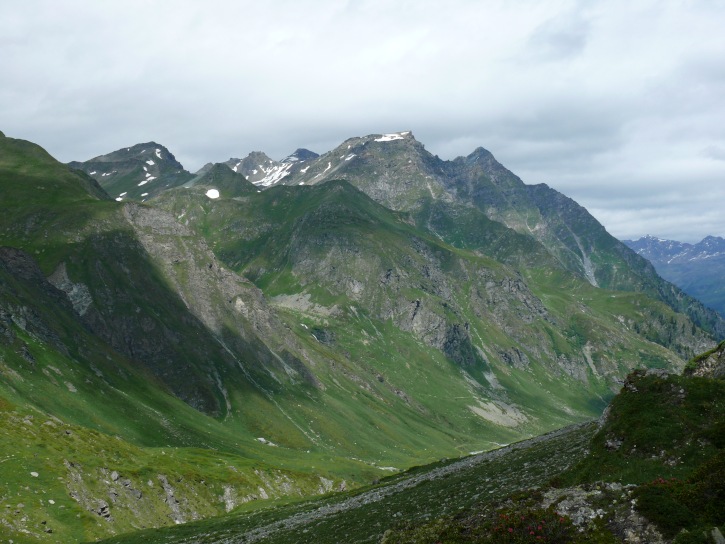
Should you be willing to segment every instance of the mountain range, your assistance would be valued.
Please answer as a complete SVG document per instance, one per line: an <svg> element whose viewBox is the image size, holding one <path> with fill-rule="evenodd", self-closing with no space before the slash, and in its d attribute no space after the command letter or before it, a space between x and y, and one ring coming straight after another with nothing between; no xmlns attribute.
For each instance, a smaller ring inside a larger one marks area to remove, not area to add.
<svg viewBox="0 0 725 544"><path fill-rule="evenodd" d="M632 369L639 367L677 369L725 335L725 323L719 315L658 276L651 264L613 237L580 205L545 185L526 185L483 148L447 162L427 152L410 132L352 138L322 156L300 149L279 163L258 152L188 173L165 147L151 141L82 162L60 164L37 145L0 135L0 199L8 205L0 223L0 417L2 471L0 522L17 541L79 541L204 518L274 500L288 500L358 486L412 465L483 450L598 416Z"/></svg>
<svg viewBox="0 0 725 544"><path fill-rule="evenodd" d="M707 306L725 316L725 287L722 282L725 277L725 241L722 237L708 236L696 244L692 244L658 238L649 235L636 240L624 240L625 244L652 263L661 276L681 288L687 293L701 301Z"/></svg>

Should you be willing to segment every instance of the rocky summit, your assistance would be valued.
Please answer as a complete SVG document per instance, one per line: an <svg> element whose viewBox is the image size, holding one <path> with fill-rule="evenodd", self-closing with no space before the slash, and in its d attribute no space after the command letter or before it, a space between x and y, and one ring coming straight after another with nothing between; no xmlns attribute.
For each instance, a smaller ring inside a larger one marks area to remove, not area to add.
<svg viewBox="0 0 725 544"><path fill-rule="evenodd" d="M61 164L33 143L0 136L0 199L9 205L0 221L0 475L0 525L15 542L84 541L215 517L236 509L250 511L362 486L422 464L488 450L597 417L635 368L678 371L695 355L714 348L725 332L720 316L658 276L651 264L611 236L583 207L545 185L528 186L482 148L449 162L432 156L409 131L352 138L322 156L301 148L279 163L260 152L188 173L160 143L139 144L80 163Z"/></svg>
<svg viewBox="0 0 725 544"><path fill-rule="evenodd" d="M129 200L137 200L144 201L166 189L182 184L192 177L165 147L154 142L149 142L122 149L82 162L70 162L69 166L79 169L93 178L113 197L118 201Z"/></svg>

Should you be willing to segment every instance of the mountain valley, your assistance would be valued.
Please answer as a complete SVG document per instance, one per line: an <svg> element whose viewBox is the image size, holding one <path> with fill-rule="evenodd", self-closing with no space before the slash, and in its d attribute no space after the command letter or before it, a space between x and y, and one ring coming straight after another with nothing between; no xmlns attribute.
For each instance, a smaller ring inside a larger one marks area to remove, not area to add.
<svg viewBox="0 0 725 544"><path fill-rule="evenodd" d="M613 237L581 206L545 185L527 186L483 148L449 162L432 155L408 132L352 138L322 156L301 148L279 163L260 152L188 173L167 148L151 141L84 161L62 165L37 145L0 134L0 198L6 212L0 220L0 475L0 526L14 542L79 542L204 519L236 511L263 525L266 503L293 510L315 495L354 490L418 465L489 450L577 423L570 464L580 458L594 429L585 423L599 416L635 368L681 371L689 359L716 346L725 335L725 320L658 275L652 265ZM561 470L546 468L538 478L541 483Z"/></svg>

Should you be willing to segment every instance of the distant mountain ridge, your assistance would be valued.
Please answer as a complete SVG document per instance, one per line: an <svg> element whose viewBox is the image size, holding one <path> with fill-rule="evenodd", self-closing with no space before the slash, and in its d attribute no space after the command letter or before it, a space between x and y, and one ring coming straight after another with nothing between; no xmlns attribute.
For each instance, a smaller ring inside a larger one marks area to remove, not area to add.
<svg viewBox="0 0 725 544"><path fill-rule="evenodd" d="M715 258L725 258L725 238L714 236L707 236L695 244L659 238L650 235L646 235L636 240L623 240L623 242L655 265L668 264L677 264Z"/></svg>
<svg viewBox="0 0 725 544"><path fill-rule="evenodd" d="M624 243L640 255L650 261L662 277L678 286L690 295L700 300L708 306L725 316L725 239L717 236L708 236L696 244L685 243L648 235L635 240L623 240Z"/></svg>

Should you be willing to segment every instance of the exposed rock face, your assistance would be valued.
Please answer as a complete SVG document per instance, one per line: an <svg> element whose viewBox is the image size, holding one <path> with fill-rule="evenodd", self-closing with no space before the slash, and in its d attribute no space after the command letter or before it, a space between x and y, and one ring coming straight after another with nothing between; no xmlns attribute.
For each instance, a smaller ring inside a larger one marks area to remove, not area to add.
<svg viewBox="0 0 725 544"><path fill-rule="evenodd" d="M609 530L625 544L666 544L670 541L664 537L653 524L639 514L631 497L634 486L623 486L618 483L605 483L597 486L579 486L570 488L554 489L546 492L542 506L546 508L552 505L559 514L568 516L576 526L582 529L594 524L598 520L605 523Z"/></svg>
<svg viewBox="0 0 725 544"><path fill-rule="evenodd" d="M13 325L48 343L64 354L68 353L67 348L54 329L49 323L43 307L36 307L22 303L27 293L32 292L36 301L45 301L69 311L70 305L64 293L48 282L33 257L21 250L14 248L0 247L0 278L3 297L0 301L0 342L10 345L15 338Z"/></svg>
<svg viewBox="0 0 725 544"><path fill-rule="evenodd" d="M725 379L725 342L721 342L717 348L708 352L702 356L696 358L687 365L685 369L685 375L713 378Z"/></svg>
<svg viewBox="0 0 725 544"><path fill-rule="evenodd" d="M124 209L124 215L132 226L144 247L191 312L218 338L222 345L238 354L253 352L256 359L255 366L278 371L280 378L294 376L317 387L319 383L296 353L301 354L302 350L292 335L283 327L266 301L261 291L245 278L230 271L220 263L210 249L190 228L178 223L172 215L162 211L129 203Z"/></svg>
<svg viewBox="0 0 725 544"><path fill-rule="evenodd" d="M61 291L65 292L75 311L81 316L85 315L93 301L88 287L82 283L73 283L68 276L65 263L61 263L51 276L48 277L48 281Z"/></svg>

